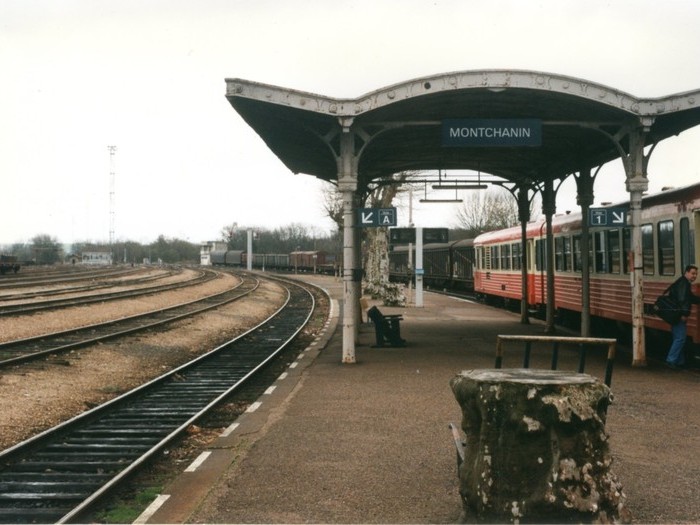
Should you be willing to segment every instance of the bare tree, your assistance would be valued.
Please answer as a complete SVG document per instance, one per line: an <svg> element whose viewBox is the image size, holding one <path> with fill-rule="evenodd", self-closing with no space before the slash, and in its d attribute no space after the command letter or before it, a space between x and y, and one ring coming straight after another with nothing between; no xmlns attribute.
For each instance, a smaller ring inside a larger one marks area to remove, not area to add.
<svg viewBox="0 0 700 525"><path fill-rule="evenodd" d="M519 224L518 204L516 199L507 189L496 186L482 192L472 192L467 195L457 213L458 227L466 231L472 236L488 231L509 227ZM534 199L530 206L531 214L534 207Z"/></svg>
<svg viewBox="0 0 700 525"><path fill-rule="evenodd" d="M228 243L229 247L230 247L239 229L237 221L223 227L221 233L221 238Z"/></svg>
<svg viewBox="0 0 700 525"><path fill-rule="evenodd" d="M330 219L334 221L338 228L338 231L342 231L343 225L343 202L341 193L338 191L336 186L329 184L324 186L322 191L323 199L323 206L324 210Z"/></svg>

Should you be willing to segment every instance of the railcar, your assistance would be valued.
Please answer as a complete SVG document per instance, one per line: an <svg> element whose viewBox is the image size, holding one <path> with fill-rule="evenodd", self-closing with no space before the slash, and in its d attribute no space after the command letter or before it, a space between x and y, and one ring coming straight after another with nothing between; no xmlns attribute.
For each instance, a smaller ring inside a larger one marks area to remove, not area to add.
<svg viewBox="0 0 700 525"><path fill-rule="evenodd" d="M20 265L17 256L4 254L0 254L0 274L4 275L4 274L12 272L13 273L17 273L20 269Z"/></svg>
<svg viewBox="0 0 700 525"><path fill-rule="evenodd" d="M252 267L256 269L273 270L286 271L290 269L290 258L289 254L260 254L254 253L253 256ZM242 255L242 262L244 266L247 266L247 254L245 251Z"/></svg>
<svg viewBox="0 0 700 525"><path fill-rule="evenodd" d="M333 254L318 250L310 251L295 251L290 253L290 266L294 271L303 272L323 273L332 274L337 272L337 257Z"/></svg>
<svg viewBox="0 0 700 525"><path fill-rule="evenodd" d="M218 250L210 252L210 256L211 264L215 266L242 266L243 262L243 256L244 252L241 250Z"/></svg>
<svg viewBox="0 0 700 525"><path fill-rule="evenodd" d="M426 286L454 290L473 291L473 267L474 255L473 240L468 239L443 243L430 243L423 246L423 281ZM414 273L409 269L408 246L402 245L393 248L389 255L389 267L390 279L395 282L407 282L412 279ZM415 267L416 254L414 245L411 252L412 266Z"/></svg>
<svg viewBox="0 0 700 525"><path fill-rule="evenodd" d="M687 264L695 264L698 259L700 224L700 183L686 187L669 190L643 198L641 214L643 293L645 308L645 327L656 332L669 332L669 326L656 316L650 314L650 308L656 298L680 275ZM632 297L630 273L631 229L626 225L611 227L589 227L590 309L592 318L603 328L623 328L627 333L632 321L631 305ZM489 302L520 301L522 295L521 250L521 227L517 226L481 235L473 240L476 253L475 292ZM552 223L554 250L554 303L559 319L574 324L580 321L582 286L581 228L582 218L580 212L554 217ZM546 272L546 223L542 220L527 224L526 258L528 282L527 300L529 308L544 309L547 301ZM688 324L688 338L695 343L700 343L700 331L697 309L693 308ZM612 206L629 210L629 202Z"/></svg>

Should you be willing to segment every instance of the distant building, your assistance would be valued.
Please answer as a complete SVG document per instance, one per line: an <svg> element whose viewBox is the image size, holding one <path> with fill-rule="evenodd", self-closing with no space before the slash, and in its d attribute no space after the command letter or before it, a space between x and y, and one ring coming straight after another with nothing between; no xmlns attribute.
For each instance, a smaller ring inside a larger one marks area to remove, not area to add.
<svg viewBox="0 0 700 525"><path fill-rule="evenodd" d="M200 249L200 265L207 266L212 265L211 258L211 252L216 251L226 251L228 246L226 242L222 241L206 241L201 244Z"/></svg>
<svg viewBox="0 0 700 525"><path fill-rule="evenodd" d="M82 264L89 265L111 265L113 262L113 257L111 252L82 252Z"/></svg>

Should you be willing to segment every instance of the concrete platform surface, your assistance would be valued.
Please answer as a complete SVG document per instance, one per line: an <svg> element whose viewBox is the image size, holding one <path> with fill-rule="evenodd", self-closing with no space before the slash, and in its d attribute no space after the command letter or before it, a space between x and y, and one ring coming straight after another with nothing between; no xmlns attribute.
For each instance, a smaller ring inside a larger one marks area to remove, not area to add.
<svg viewBox="0 0 700 525"><path fill-rule="evenodd" d="M461 412L447 382L462 370L494 367L496 334L543 335L543 323L521 324L518 314L426 292L423 307L390 308L379 305L384 314L402 313L402 336L409 342L405 348L372 348L375 333L371 325L362 325L356 350L357 364L342 364L338 300L342 294L342 282L335 278L315 276L304 278L325 288L335 300L332 316L317 344L308 348L254 410L241 416L195 464L190 466L136 522L141 523L458 523L462 512L458 489L455 450L447 423L461 423ZM700 471L700 396L697 391L700 375L691 371L674 371L652 364L644 368L630 366L631 356L619 352L611 386L616 399L609 410L607 428L615 461L613 467L628 495L628 505L637 523L700 522L700 499L695 497ZM585 372L603 379L605 348L590 353ZM503 367L520 367L522 348L507 349ZM549 354L536 348L531 367L549 368ZM560 368L575 370L577 358L573 351L561 353Z"/></svg>

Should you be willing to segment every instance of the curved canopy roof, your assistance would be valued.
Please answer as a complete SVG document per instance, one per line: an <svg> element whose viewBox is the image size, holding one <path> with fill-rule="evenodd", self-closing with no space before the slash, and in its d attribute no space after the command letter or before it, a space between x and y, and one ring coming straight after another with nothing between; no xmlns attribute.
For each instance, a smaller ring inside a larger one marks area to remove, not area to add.
<svg viewBox="0 0 700 525"><path fill-rule="evenodd" d="M360 184L405 170L440 169L469 169L491 174L516 182L555 179L614 160L627 152L629 131L642 126L649 130L644 143L653 144L700 123L700 90L650 99L640 98L609 87L577 78L534 71L510 70L481 70L448 73L416 79L386 87L353 99L335 98L238 79L226 79L226 97L233 107L292 172L309 174L331 182L338 177L339 136L344 126L356 131L356 153L358 157L358 177ZM540 119L542 124L541 146L499 147L445 147L442 141L442 122L449 119Z"/></svg>

